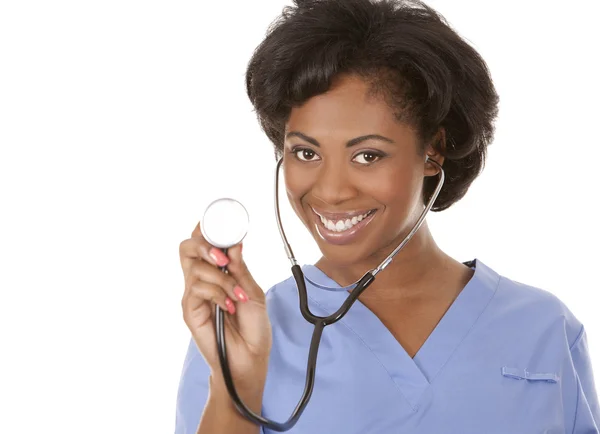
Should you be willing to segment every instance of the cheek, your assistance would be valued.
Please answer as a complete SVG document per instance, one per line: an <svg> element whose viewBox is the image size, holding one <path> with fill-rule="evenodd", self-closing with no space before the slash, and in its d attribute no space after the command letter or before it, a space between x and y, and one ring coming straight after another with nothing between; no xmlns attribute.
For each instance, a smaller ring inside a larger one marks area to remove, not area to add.
<svg viewBox="0 0 600 434"><path fill-rule="evenodd" d="M307 194L310 189L311 184L311 180L307 177L305 172L292 167L284 167L283 171L285 187L288 199L292 207L298 216L303 220L303 211L301 203L302 198Z"/></svg>
<svg viewBox="0 0 600 434"><path fill-rule="evenodd" d="M379 173L378 176L365 177L361 182L363 193L372 197L377 201L389 208L397 208L395 207L409 208L412 206L412 202L418 195L419 186L418 179L413 172L412 167L400 167L396 166L390 168L384 172Z"/></svg>

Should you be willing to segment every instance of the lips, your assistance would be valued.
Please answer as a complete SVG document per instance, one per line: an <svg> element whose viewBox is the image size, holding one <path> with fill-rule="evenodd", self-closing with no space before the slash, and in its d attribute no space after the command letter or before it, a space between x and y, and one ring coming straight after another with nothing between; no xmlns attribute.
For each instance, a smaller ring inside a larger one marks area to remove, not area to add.
<svg viewBox="0 0 600 434"><path fill-rule="evenodd" d="M313 212L317 214L318 216L323 217L329 220L335 221L351 219L358 216L366 214L370 212L375 211L374 209L368 209L352 211L337 213L335 213L319 210L312 208Z"/></svg>
<svg viewBox="0 0 600 434"><path fill-rule="evenodd" d="M331 244L340 245L348 244L352 242L363 233L363 229L372 221L377 211L376 209L366 209L339 213L335 213L318 210L313 209L314 222L316 230L320 237ZM345 228L339 223L343 221L345 222L358 216L366 216L349 227ZM331 224L329 224L330 228L327 227L327 223L323 223L323 218L327 220L338 222L338 226L331 229Z"/></svg>

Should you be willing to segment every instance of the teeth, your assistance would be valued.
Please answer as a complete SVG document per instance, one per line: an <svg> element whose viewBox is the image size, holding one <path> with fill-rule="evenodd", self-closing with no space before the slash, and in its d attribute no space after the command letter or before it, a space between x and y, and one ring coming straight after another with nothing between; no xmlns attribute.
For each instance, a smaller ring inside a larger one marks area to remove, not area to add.
<svg viewBox="0 0 600 434"><path fill-rule="evenodd" d="M350 219L340 220L336 222L327 219L321 216L319 216L323 224L328 230L336 232L342 232L347 230L351 228L355 225L360 222L367 217L369 213L362 214L364 215L355 216Z"/></svg>

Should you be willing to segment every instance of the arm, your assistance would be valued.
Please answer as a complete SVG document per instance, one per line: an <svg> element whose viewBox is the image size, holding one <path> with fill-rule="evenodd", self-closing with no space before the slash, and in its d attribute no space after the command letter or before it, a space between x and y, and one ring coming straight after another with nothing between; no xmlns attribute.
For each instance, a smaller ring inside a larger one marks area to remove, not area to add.
<svg viewBox="0 0 600 434"><path fill-rule="evenodd" d="M200 419L208 398L210 369L199 352L194 340L190 338L190 341L182 370L177 394L176 407L175 434L191 434L196 433Z"/></svg>
<svg viewBox="0 0 600 434"><path fill-rule="evenodd" d="M585 330L582 325L580 334L571 347L571 355L576 374L577 396L577 401L575 417L573 429L573 434L588 434L599 433L598 428L600 425L600 409L595 384L594 376L587 343L587 336Z"/></svg>
<svg viewBox="0 0 600 434"><path fill-rule="evenodd" d="M254 424L243 417L234 406L222 380L215 380L211 375L210 382L210 391L208 401L202 415L197 434L227 434L231 433L244 434L261 434L260 426ZM257 393L252 396L240 394L243 401L253 412L260 414L260 410L262 405L262 393Z"/></svg>
<svg viewBox="0 0 600 434"><path fill-rule="evenodd" d="M206 433L215 434L223 433L256 434L261 433L259 426L248 421L241 416L231 401L222 379L213 378L209 368L192 338L189 344L182 371L177 396L175 434L202 434ZM242 399L255 413L259 413L262 405L262 393L249 394L238 391Z"/></svg>

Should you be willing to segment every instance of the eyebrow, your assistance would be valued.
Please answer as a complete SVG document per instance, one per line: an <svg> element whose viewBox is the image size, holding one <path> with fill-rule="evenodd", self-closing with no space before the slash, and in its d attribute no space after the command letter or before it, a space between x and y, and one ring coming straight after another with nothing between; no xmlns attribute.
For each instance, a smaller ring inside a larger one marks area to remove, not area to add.
<svg viewBox="0 0 600 434"><path fill-rule="evenodd" d="M368 135L360 136L350 140L346 143L346 147L351 147L359 144L367 140L378 140L393 144L395 143L392 139L376 134L370 134ZM308 142L317 147L320 147L320 143L316 139L297 131L291 131L285 135L286 140L292 137L298 137Z"/></svg>

